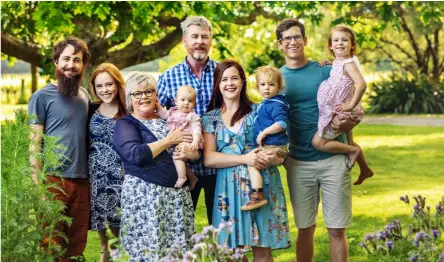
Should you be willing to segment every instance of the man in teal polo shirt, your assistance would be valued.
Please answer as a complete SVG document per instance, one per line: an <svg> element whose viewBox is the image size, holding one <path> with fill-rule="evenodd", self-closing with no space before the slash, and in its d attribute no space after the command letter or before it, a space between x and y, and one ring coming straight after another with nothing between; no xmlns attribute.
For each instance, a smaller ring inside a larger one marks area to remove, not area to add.
<svg viewBox="0 0 444 262"><path fill-rule="evenodd" d="M290 141L289 156L285 162L287 173L287 178L298 234L296 245L297 262L312 261L314 250L314 236L319 200L321 196L324 220L330 236L330 244L332 261L348 261L348 244L346 234L346 228L350 226L352 221L351 192L351 177L346 165L346 156L341 154L332 154L316 151L313 147L311 141L317 130L318 114L317 92L321 83L329 77L330 66L320 67L319 62L311 61L305 56L304 49L307 43L304 25L295 19L286 19L279 24L276 30L276 36L278 40L278 47L284 52L286 63L281 69L286 83L286 99L290 106L290 111L288 121L288 129ZM335 127L340 131L351 129L356 124L347 119L335 119ZM337 138L342 142L346 142L346 137L344 133Z"/></svg>

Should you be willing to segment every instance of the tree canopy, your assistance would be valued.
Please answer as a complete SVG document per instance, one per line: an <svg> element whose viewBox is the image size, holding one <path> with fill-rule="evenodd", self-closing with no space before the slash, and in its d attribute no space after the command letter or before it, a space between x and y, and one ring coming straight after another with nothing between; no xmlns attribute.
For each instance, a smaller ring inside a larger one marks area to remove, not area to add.
<svg viewBox="0 0 444 262"><path fill-rule="evenodd" d="M262 17L276 20L288 17L302 17L317 21L323 17L317 13L317 3L313 2L187 2L151 2L123 1L101 2L97 1L85 2L2 2L2 53L8 56L15 57L48 70L51 63L51 49L54 44L68 35L73 35L85 40L91 50L92 56L90 64L93 67L105 61L113 63L119 68L123 68L147 62L168 55L171 49L180 43L182 35L180 24L188 15L203 15L213 22L215 44L223 51L225 47L219 44L222 38L227 37L226 29L231 24L247 25L253 23L258 17Z"/></svg>

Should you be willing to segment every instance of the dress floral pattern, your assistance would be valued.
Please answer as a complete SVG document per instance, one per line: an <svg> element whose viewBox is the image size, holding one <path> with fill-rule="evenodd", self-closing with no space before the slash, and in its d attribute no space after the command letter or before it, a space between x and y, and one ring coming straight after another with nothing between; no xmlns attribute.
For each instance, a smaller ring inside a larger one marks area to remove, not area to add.
<svg viewBox="0 0 444 262"><path fill-rule="evenodd" d="M285 197L279 172L275 166L261 171L264 183L264 193L269 203L261 208L250 211L241 211L240 207L250 201L250 180L246 164L238 166L217 169L217 178L213 214L213 226L218 227L220 223L229 221L233 223L232 231L228 236L226 232L221 232L218 239L221 245L226 241L229 248L234 248L240 245L272 248L286 248L291 245L290 240L288 217ZM212 134L216 137L217 151L226 154L238 155L246 153L253 149L255 144L254 127L255 110L244 117L241 129L236 135L225 126L219 108L206 113L202 120L204 132Z"/></svg>
<svg viewBox="0 0 444 262"><path fill-rule="evenodd" d="M122 171L122 164L119 157L116 152L112 149L113 141L114 128L116 121L112 118L105 117L101 115L96 111L92 116L89 125L89 133L91 142L89 156L89 169L91 189L91 229L96 231L105 229L107 223L112 227L120 227L120 216L118 210L120 206L121 189L123 180Z"/></svg>
<svg viewBox="0 0 444 262"><path fill-rule="evenodd" d="M141 179L130 174L126 174L122 189L122 217L121 240L123 246L130 256L129 261L138 262L145 262L158 261L163 257L167 255L172 247L176 247L181 248L184 252L191 249L191 237L194 233L194 218L193 205L190 192L188 187L178 188L172 188L160 186L152 183L148 183ZM140 121L159 139L164 138L167 134L165 120L159 119Z"/></svg>
<svg viewBox="0 0 444 262"><path fill-rule="evenodd" d="M353 81L344 74L344 66L346 63L355 62L359 68L359 63L356 57L352 58L339 60L339 59L334 60L329 78L321 83L318 92L317 100L318 100L319 109L318 132L319 136L329 139L333 139L341 133L335 133L330 126L332 119L337 115L348 115L355 121L361 121L363 117L364 113L360 103L350 112L336 112L336 106L346 102L350 101L353 96L355 90Z"/></svg>

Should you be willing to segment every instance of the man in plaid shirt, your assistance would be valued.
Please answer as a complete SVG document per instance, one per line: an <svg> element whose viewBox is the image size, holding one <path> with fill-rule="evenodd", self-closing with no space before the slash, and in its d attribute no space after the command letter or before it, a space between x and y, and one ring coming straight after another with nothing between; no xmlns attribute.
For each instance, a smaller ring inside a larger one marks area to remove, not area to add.
<svg viewBox="0 0 444 262"><path fill-rule="evenodd" d="M192 86L196 91L197 95L195 109L196 113L201 117L206 113L206 110L211 97L213 88L213 77L217 62L210 60L208 54L211 47L212 35L212 27L210 22L203 16L191 16L181 23L183 34L182 40L187 51L187 55L184 62L180 63L164 72L159 78L158 83L158 96L161 105L169 108L175 106L174 99L178 88L184 85ZM202 159L196 163L190 163L189 165L194 173L199 179L191 193L195 210L201 190L203 188L205 192L205 202L207 210L208 223L212 225L212 215L216 178L216 169L205 167Z"/></svg>

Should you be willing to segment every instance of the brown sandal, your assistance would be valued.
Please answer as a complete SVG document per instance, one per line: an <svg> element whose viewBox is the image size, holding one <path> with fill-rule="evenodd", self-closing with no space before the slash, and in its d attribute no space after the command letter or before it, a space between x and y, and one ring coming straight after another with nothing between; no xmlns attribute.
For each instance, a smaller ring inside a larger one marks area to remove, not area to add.
<svg viewBox="0 0 444 262"><path fill-rule="evenodd" d="M251 201L250 201L245 205L241 207L241 210L244 211L249 211L263 206L267 204L268 202L265 198L262 187L259 189L253 189L250 195L251 197Z"/></svg>

